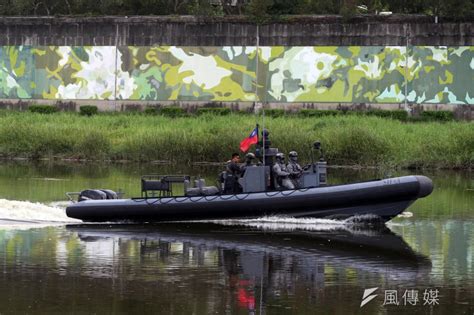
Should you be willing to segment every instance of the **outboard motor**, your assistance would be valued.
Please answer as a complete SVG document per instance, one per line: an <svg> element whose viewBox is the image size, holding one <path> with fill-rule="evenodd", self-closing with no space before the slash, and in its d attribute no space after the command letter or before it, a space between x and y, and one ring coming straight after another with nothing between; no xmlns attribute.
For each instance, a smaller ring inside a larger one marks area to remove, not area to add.
<svg viewBox="0 0 474 315"><path fill-rule="evenodd" d="M97 200L114 199L118 199L117 193L111 190L101 189L86 189L88 190L84 190L79 193L78 201L80 202L86 200Z"/></svg>

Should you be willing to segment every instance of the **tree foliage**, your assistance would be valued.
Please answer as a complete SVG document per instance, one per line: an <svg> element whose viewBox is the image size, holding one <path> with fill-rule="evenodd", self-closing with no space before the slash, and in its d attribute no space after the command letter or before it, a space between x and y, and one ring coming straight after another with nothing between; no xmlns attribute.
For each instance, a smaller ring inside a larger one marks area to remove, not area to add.
<svg viewBox="0 0 474 315"><path fill-rule="evenodd" d="M247 14L252 17L253 20L257 23L262 23L267 21L270 15L269 14L269 9L274 5L273 0L251 0L251 1L247 7Z"/></svg>
<svg viewBox="0 0 474 315"><path fill-rule="evenodd" d="M390 11L394 13L417 14L426 14L450 17L463 17L474 16L474 0L295 0L291 1L285 0L0 0L0 15L6 16L29 15L129 15L200 15L210 16L231 15L248 15L258 21L266 20L270 16L301 14L335 14L352 15L358 13L365 13L374 14L384 10ZM367 7L366 11L359 8L363 5Z"/></svg>

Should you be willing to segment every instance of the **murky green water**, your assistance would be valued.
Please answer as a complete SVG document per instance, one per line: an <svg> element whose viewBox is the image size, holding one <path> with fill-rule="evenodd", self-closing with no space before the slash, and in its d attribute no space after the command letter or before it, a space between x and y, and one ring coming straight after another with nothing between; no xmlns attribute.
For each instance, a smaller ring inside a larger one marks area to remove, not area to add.
<svg viewBox="0 0 474 315"><path fill-rule="evenodd" d="M151 165L105 165L2 163L0 170L0 314L21 313L81 313L230 314L315 314L391 313L474 314L474 174L466 172L433 172L423 173L434 180L435 190L430 197L418 201L410 208L407 216L393 220L383 229L367 229L326 220L270 218L232 222L148 225L85 225L71 221L52 225L51 221L67 221L61 210L44 206L65 199L64 192L92 188L122 189L130 196L139 194L139 175L147 173L181 173L206 176L208 184L213 182L219 169L206 167L180 171L175 167ZM330 169L329 179L333 184L381 177L377 171L353 171ZM374 288L375 298L361 308L364 290ZM30 201L20 204L14 200Z"/></svg>

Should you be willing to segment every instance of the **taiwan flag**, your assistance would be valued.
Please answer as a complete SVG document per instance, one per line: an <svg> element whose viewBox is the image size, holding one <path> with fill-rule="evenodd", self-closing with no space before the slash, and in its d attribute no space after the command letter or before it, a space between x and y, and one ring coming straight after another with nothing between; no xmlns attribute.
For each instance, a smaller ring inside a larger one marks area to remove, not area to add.
<svg viewBox="0 0 474 315"><path fill-rule="evenodd" d="M258 141L258 126L254 128L254 129L248 137L241 141L240 146L240 150L244 152L245 152L249 149L252 144L256 144Z"/></svg>

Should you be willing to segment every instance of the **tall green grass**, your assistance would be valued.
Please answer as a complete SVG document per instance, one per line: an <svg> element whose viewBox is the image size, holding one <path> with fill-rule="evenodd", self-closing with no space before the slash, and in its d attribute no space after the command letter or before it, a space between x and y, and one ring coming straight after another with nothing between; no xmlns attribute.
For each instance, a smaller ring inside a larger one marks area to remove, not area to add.
<svg viewBox="0 0 474 315"><path fill-rule="evenodd" d="M100 160L125 160L140 161L163 160L178 162L226 161L231 153L238 150L240 141L246 137L254 127L256 120L254 116L231 114L222 116L209 114L190 117L168 117L159 115L103 114L88 117L70 113L57 113L50 115L22 112L0 112L0 155L7 158L20 157L35 159L46 158L70 158ZM474 168L474 124L467 122L452 122L440 123L434 122L408 123L377 117L347 115L343 116L309 117L265 117L265 127L269 129L272 145L284 152L297 149L303 161L309 161L311 144L317 139L322 142L326 158L330 164L370 166L455 168Z"/></svg>

